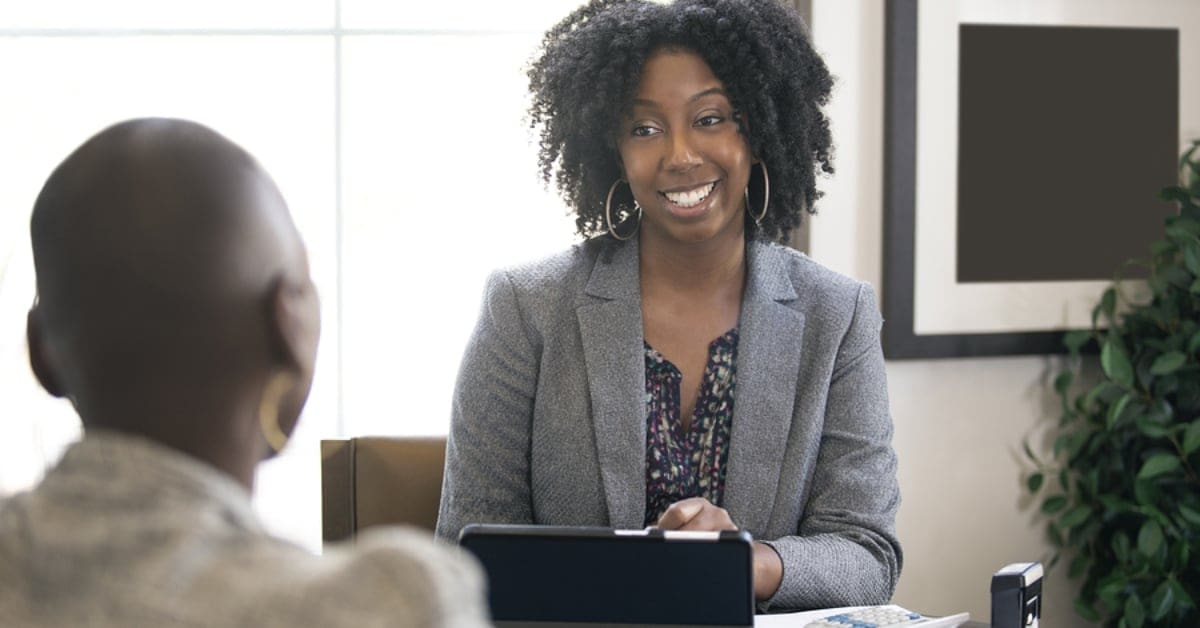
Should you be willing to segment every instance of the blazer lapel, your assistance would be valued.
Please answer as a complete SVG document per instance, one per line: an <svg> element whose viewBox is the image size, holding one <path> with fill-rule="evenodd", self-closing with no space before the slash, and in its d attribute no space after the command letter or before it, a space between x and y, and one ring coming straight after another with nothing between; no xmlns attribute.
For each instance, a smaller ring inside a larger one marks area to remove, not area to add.
<svg viewBox="0 0 1200 628"><path fill-rule="evenodd" d="M805 316L784 304L798 297L787 273L787 252L762 242L750 241L747 245L747 282L742 305L736 363L737 376L728 467L723 504L736 524L757 536L765 530L773 507L794 408Z"/></svg>
<svg viewBox="0 0 1200 628"><path fill-rule="evenodd" d="M605 263L603 250L598 257L576 313L581 332L599 461L609 514L609 525L618 528L641 528L643 523L645 506L645 391L643 341L638 260L638 242L636 238L615 247L611 261Z"/></svg>

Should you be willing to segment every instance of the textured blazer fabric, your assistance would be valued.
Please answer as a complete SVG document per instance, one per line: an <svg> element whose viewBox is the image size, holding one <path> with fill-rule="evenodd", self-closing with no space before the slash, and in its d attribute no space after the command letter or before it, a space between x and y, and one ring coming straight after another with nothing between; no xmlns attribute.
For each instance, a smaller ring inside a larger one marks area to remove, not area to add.
<svg viewBox="0 0 1200 628"><path fill-rule="evenodd" d="M886 602L893 592L901 568L901 553L893 525L899 498L884 366L879 336L882 321L870 286L830 271L798 252L768 242L747 242L747 278L740 318L736 392L724 503L734 523L775 548L784 563L780 591L762 607L796 609ZM605 238L589 240L546 260L496 272L488 280L479 320L464 355L455 389L437 534L452 540L466 524L475 522L642 527L645 504L646 401L637 239L619 243Z"/></svg>

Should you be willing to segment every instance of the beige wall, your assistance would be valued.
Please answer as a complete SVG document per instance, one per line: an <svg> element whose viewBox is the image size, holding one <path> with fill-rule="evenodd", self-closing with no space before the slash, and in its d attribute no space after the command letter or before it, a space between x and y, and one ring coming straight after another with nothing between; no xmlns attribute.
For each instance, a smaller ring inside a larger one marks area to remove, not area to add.
<svg viewBox="0 0 1200 628"><path fill-rule="evenodd" d="M1020 488L1025 466L1020 452L1021 438L1042 433L1053 420L1056 401L1050 394L1048 380L1059 359L1027 355L1023 357L888 362L888 373L903 501L897 524L905 555L904 568L894 601L911 609L932 614L969 611L975 620L990 621L990 574L1009 562L1041 559L1048 551L1034 505ZM825 196L811 225L810 252L815 259L840 271L874 283L881 295L884 0L812 0L812 25L815 42L838 80L830 109L835 135L837 176L824 182ZM1073 591L1060 568L1047 576L1043 625L1065 628L1089 625L1072 614Z"/></svg>

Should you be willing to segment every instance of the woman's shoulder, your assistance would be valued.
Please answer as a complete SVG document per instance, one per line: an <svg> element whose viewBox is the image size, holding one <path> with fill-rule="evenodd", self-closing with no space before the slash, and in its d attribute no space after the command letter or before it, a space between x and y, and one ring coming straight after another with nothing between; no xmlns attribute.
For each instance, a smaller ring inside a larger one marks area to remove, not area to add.
<svg viewBox="0 0 1200 628"><path fill-rule="evenodd" d="M843 301L848 299L852 302L858 298L861 291L874 292L869 283L849 276L829 268L796 249L773 242L757 241L755 255L760 267L768 268L786 277L787 281L799 296L824 300L830 299Z"/></svg>
<svg viewBox="0 0 1200 628"><path fill-rule="evenodd" d="M572 245L567 248L543 257L499 268L493 272L493 281L500 277L520 293L537 295L562 294L574 294L586 284L596 260L611 244L600 238L593 238Z"/></svg>

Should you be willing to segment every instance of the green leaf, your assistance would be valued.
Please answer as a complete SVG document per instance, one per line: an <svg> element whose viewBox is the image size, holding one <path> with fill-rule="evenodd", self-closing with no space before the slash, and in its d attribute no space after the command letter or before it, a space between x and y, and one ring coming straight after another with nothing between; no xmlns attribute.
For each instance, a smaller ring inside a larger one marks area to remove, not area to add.
<svg viewBox="0 0 1200 628"><path fill-rule="evenodd" d="M1077 353L1088 341L1092 335L1091 330L1073 330L1065 333L1063 339L1063 343L1072 354Z"/></svg>
<svg viewBox="0 0 1200 628"><path fill-rule="evenodd" d="M1101 354L1101 362L1104 373L1113 381L1127 388L1133 387L1133 370L1130 362L1118 338L1110 333L1103 346Z"/></svg>
<svg viewBox="0 0 1200 628"><path fill-rule="evenodd" d="M1028 442L1028 438L1022 440L1022 444L1023 450L1026 455L1028 459L1040 465L1040 461L1034 453Z"/></svg>
<svg viewBox="0 0 1200 628"><path fill-rule="evenodd" d="M1186 363L1187 355L1180 351L1172 351L1163 354L1156 359L1150 369L1151 374L1161 376L1173 373Z"/></svg>
<svg viewBox="0 0 1200 628"><path fill-rule="evenodd" d="M1070 529L1080 526L1088 520L1092 513L1091 509L1084 505L1076 506L1076 507L1063 516L1059 522L1062 527L1066 529Z"/></svg>
<svg viewBox="0 0 1200 628"><path fill-rule="evenodd" d="M1154 483L1148 480L1137 479L1134 483L1134 492L1138 503L1144 506L1151 506L1157 503L1161 496L1161 491L1156 487Z"/></svg>
<svg viewBox="0 0 1200 628"><path fill-rule="evenodd" d="M1067 503L1067 498L1063 495L1055 495L1045 499L1042 504L1041 509L1044 514L1053 515L1063 510Z"/></svg>
<svg viewBox="0 0 1200 628"><path fill-rule="evenodd" d="M1062 547L1064 544L1064 540L1060 528L1053 522L1049 522L1047 526L1047 538L1057 547Z"/></svg>
<svg viewBox="0 0 1200 628"><path fill-rule="evenodd" d="M1147 519L1142 525L1139 532L1137 543L1138 551L1143 555L1152 558L1162 545L1163 539L1163 534L1162 529L1158 522L1153 519Z"/></svg>
<svg viewBox="0 0 1200 628"><path fill-rule="evenodd" d="M1131 595L1126 601L1124 609L1124 619L1130 628L1141 628L1145 620L1145 609L1140 599L1137 595Z"/></svg>
<svg viewBox="0 0 1200 628"><path fill-rule="evenodd" d="M1147 417L1143 417L1136 422L1139 431L1146 436L1152 438L1164 438L1170 435L1171 431L1169 427L1160 424Z"/></svg>
<svg viewBox="0 0 1200 628"><path fill-rule="evenodd" d="M1131 393L1125 393L1115 404L1110 407L1106 420L1106 427L1110 429L1120 420L1122 415L1135 396Z"/></svg>
<svg viewBox="0 0 1200 628"><path fill-rule="evenodd" d="M1200 512L1184 504L1179 504L1180 515L1188 522L1196 526L1200 526Z"/></svg>
<svg viewBox="0 0 1200 628"><path fill-rule="evenodd" d="M1167 256L1174 253L1177 249L1175 245L1169 241L1160 240L1151 244L1151 251L1154 256L1159 257Z"/></svg>
<svg viewBox="0 0 1200 628"><path fill-rule="evenodd" d="M1151 406L1146 413L1147 419L1163 425L1170 423L1173 417L1174 409L1168 400L1159 397Z"/></svg>
<svg viewBox="0 0 1200 628"><path fill-rule="evenodd" d="M1166 292L1168 285L1163 276L1156 272L1151 275L1147 280L1153 294L1160 295Z"/></svg>
<svg viewBox="0 0 1200 628"><path fill-rule="evenodd" d="M1174 603L1174 593L1169 581L1163 581L1157 588L1152 596L1150 610L1151 619L1157 622L1164 618L1172 608Z"/></svg>
<svg viewBox="0 0 1200 628"><path fill-rule="evenodd" d="M1148 480L1176 470L1181 466L1181 461L1177 455L1169 453L1160 453L1150 457L1143 465L1137 475L1137 479L1143 479Z"/></svg>
<svg viewBox="0 0 1200 628"><path fill-rule="evenodd" d="M1071 562L1068 569L1068 578L1074 580L1083 575L1087 570L1091 562L1090 556L1084 553L1079 553Z"/></svg>
<svg viewBox="0 0 1200 628"><path fill-rule="evenodd" d="M1115 495L1105 494L1101 494L1096 497L1104 506L1107 510L1116 513L1128 512L1133 510L1133 506L1123 501Z"/></svg>
<svg viewBox="0 0 1200 628"><path fill-rule="evenodd" d="M1111 544L1113 551L1119 562L1124 563L1130 558L1131 543L1127 534L1123 531L1119 531L1113 536Z"/></svg>
<svg viewBox="0 0 1200 628"><path fill-rule="evenodd" d="M1184 435L1183 444L1183 450L1186 455L1190 455L1198 449L1200 449L1200 418L1188 425Z"/></svg>
<svg viewBox="0 0 1200 628"><path fill-rule="evenodd" d="M1182 170L1190 166L1195 168L1195 163L1192 159L1192 155L1200 148L1200 141L1193 140L1191 145L1182 155L1180 159L1178 168Z"/></svg>
<svg viewBox="0 0 1200 628"><path fill-rule="evenodd" d="M1085 409L1090 409L1098 401L1110 401L1118 397L1123 393L1122 389L1118 386L1108 381L1102 381L1094 387L1083 396L1083 405Z"/></svg>
<svg viewBox="0 0 1200 628"><path fill-rule="evenodd" d="M1165 233L1170 237L1183 242L1195 241L1196 237L1195 221L1185 220L1177 220L1175 224L1165 229Z"/></svg>
<svg viewBox="0 0 1200 628"><path fill-rule="evenodd" d="M1173 569L1182 571L1186 570L1189 565L1190 553L1188 542L1178 542L1167 546L1174 549L1174 562Z"/></svg>
<svg viewBox="0 0 1200 628"><path fill-rule="evenodd" d="M1043 484L1044 480L1044 475L1040 472L1035 472L1028 477L1027 484L1028 488L1031 493L1037 493Z"/></svg>
<svg viewBox="0 0 1200 628"><path fill-rule="evenodd" d="M1116 293L1115 288L1111 287L1105 290L1100 301L1093 310L1092 315L1092 327L1096 328L1100 313L1104 313L1106 320L1112 321L1116 307Z"/></svg>
<svg viewBox="0 0 1200 628"><path fill-rule="evenodd" d="M1193 280L1192 275L1183 268L1174 264L1169 264L1160 267L1162 277L1172 285L1183 290L1188 290Z"/></svg>
<svg viewBox="0 0 1200 628"><path fill-rule="evenodd" d="M1192 608L1196 605L1181 583L1172 576L1169 581L1173 596L1177 607L1186 608Z"/></svg>
<svg viewBox="0 0 1200 628"><path fill-rule="evenodd" d="M1092 605L1078 596L1073 602L1077 614L1086 620L1092 622L1099 622L1100 618L1099 615Z"/></svg>
<svg viewBox="0 0 1200 628"><path fill-rule="evenodd" d="M1115 571L1101 581L1098 585L1096 591L1097 595L1111 608L1115 607L1115 603L1119 598L1126 588L1128 584L1128 580L1123 572Z"/></svg>
<svg viewBox="0 0 1200 628"><path fill-rule="evenodd" d="M1193 334L1188 343L1187 350L1188 354L1195 354L1200 351L1200 331Z"/></svg>
<svg viewBox="0 0 1200 628"><path fill-rule="evenodd" d="M1200 275L1200 245L1194 242L1187 242L1183 245L1184 257L1184 263L1188 270L1193 274Z"/></svg>
<svg viewBox="0 0 1200 628"><path fill-rule="evenodd" d="M1064 371L1056 377L1053 385L1056 392L1060 395L1066 395L1073 380L1073 373L1070 371Z"/></svg>
<svg viewBox="0 0 1200 628"><path fill-rule="evenodd" d="M1157 507L1152 505L1141 508L1144 514L1151 517L1157 521L1160 525L1168 528L1173 527L1173 523L1169 517Z"/></svg>

